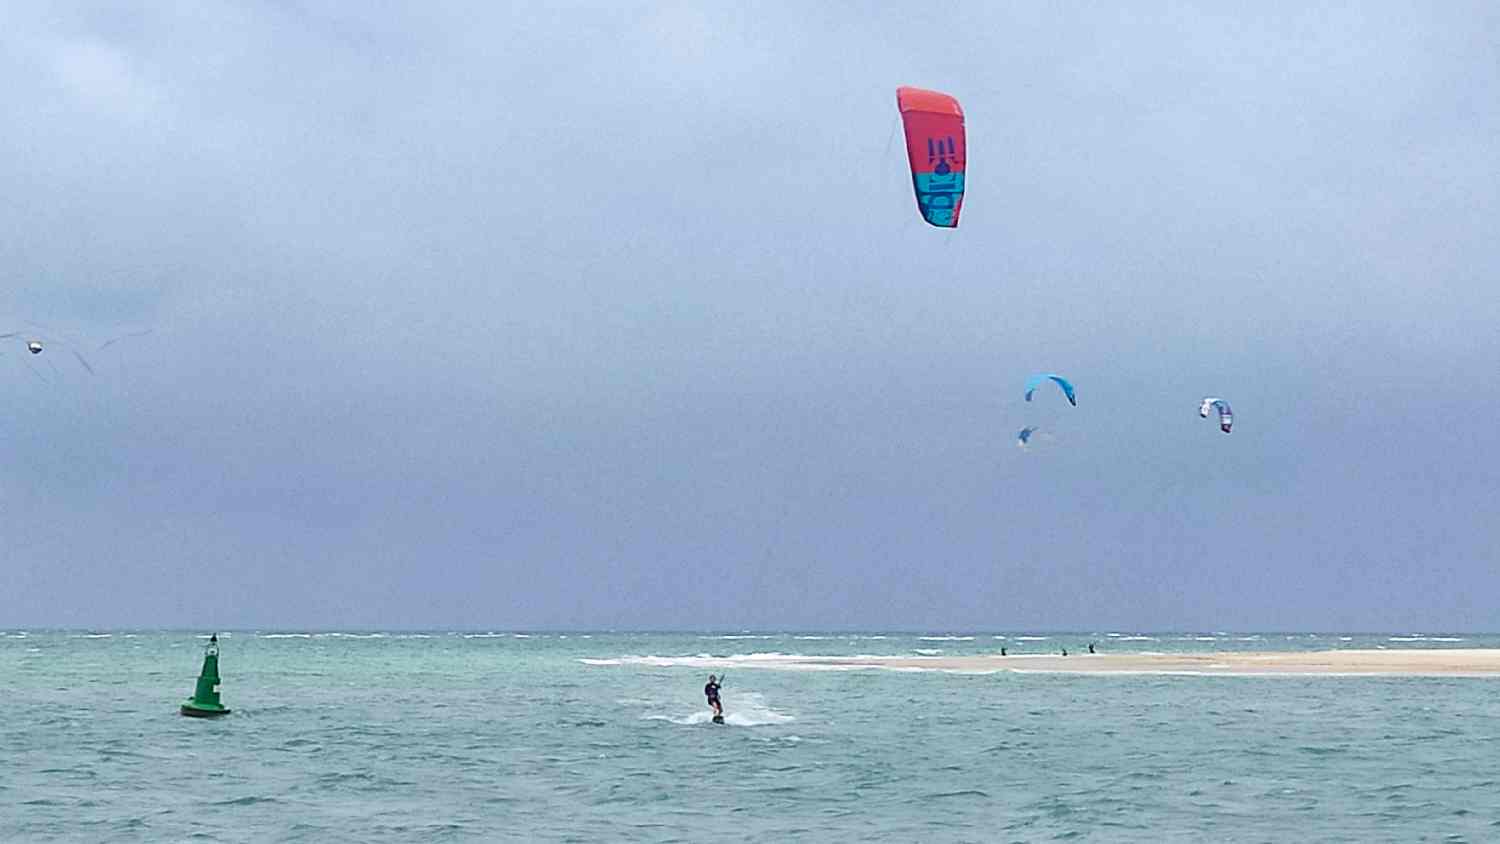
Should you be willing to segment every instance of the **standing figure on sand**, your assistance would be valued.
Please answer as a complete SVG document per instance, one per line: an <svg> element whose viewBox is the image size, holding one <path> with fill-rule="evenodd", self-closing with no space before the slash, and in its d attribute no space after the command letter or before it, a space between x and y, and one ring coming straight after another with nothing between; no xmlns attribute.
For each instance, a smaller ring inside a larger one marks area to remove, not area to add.
<svg viewBox="0 0 1500 844"><path fill-rule="evenodd" d="M712 719L713 723L720 724L724 723L720 692L721 683L715 675L710 675L704 689L708 704L714 714Z"/></svg>

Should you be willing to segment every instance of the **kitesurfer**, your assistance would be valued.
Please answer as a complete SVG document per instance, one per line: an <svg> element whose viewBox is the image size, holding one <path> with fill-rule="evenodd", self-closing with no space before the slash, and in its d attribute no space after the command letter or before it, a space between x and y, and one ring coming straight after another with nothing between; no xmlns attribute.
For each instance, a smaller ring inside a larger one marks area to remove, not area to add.
<svg viewBox="0 0 1500 844"><path fill-rule="evenodd" d="M711 674L708 679L708 683L704 686L704 691L709 707L713 710L715 720L719 720L723 718L722 706L720 698L720 684L717 677Z"/></svg>

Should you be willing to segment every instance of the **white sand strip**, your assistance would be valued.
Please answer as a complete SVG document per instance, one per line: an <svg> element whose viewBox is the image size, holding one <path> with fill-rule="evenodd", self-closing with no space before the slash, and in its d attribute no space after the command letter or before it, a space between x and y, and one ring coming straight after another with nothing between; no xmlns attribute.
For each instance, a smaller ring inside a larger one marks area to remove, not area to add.
<svg viewBox="0 0 1500 844"><path fill-rule="evenodd" d="M1038 655L896 656L862 655L849 657L776 654L750 654L727 657L626 657L609 663L699 667L707 669L730 667L830 671L870 669L984 673L1009 671L1090 674L1279 675L1372 675L1466 677L1500 677L1500 649L1389 649L1385 650L1339 650L1308 652L1229 652L1187 653Z"/></svg>
<svg viewBox="0 0 1500 844"><path fill-rule="evenodd" d="M861 657L845 660L835 657L812 657L776 661L777 667L860 667L954 671L1040 671L1084 674L1153 673L1232 675L1237 674L1459 676L1500 676L1500 649L1389 649L1385 650L1343 650L1308 652L1225 652L1178 654L1129 654L1019 655L1003 657L996 655L937 657Z"/></svg>

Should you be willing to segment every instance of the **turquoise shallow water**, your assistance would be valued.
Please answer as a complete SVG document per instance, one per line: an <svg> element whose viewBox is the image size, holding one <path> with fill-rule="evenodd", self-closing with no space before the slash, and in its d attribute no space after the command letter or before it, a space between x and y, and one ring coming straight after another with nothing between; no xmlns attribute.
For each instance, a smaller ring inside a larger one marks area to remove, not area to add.
<svg viewBox="0 0 1500 844"><path fill-rule="evenodd" d="M234 715L211 721L181 718L175 706L190 693L204 642L193 633L6 632L0 639L0 840L406 841L421 840L635 841L750 840L1037 841L1500 841L1500 681L1486 679L1099 676L753 669L734 665L737 653L870 654L1037 652L1099 640L1106 652L1317 649L1333 647L1500 647L1500 637L1464 635L1212 634L774 634L339 634L234 632L223 636L224 696ZM675 663L704 653L730 667L724 694L730 725L705 724L701 670Z"/></svg>

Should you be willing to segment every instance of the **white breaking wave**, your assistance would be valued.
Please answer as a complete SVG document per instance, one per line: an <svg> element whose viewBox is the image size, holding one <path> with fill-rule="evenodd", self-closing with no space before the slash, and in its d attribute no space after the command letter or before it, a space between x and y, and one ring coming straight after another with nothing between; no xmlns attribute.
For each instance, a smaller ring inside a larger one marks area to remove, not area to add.
<svg viewBox="0 0 1500 844"><path fill-rule="evenodd" d="M638 665L652 667L693 667L712 668L726 664L754 667L758 664L768 665L810 658L805 655L773 652L722 656L706 654L675 656L641 655L627 655L616 658L580 658L579 662L589 665L613 666L622 665Z"/></svg>
<svg viewBox="0 0 1500 844"><path fill-rule="evenodd" d="M935 656L944 653L943 649L922 649L913 649L914 653L924 656Z"/></svg>
<svg viewBox="0 0 1500 844"><path fill-rule="evenodd" d="M941 636L920 636L918 640L927 641L972 641L976 638L972 636L962 636L945 635Z"/></svg>
<svg viewBox="0 0 1500 844"><path fill-rule="evenodd" d="M269 634L260 634L257 638L272 639L299 638L311 639L314 635L310 633L273 633Z"/></svg>
<svg viewBox="0 0 1500 844"><path fill-rule="evenodd" d="M799 670L858 670L866 667L859 665L827 665L805 661L825 659L830 657L774 652L759 652L724 656L715 656L704 654L690 656L628 655L615 658L585 658L578 660L583 664L599 666L615 666L628 665L654 667L687 667L710 670L719 669L729 666L740 668L777 668ZM889 659L889 656L869 655L858 655L841 659L851 661Z"/></svg>
<svg viewBox="0 0 1500 844"><path fill-rule="evenodd" d="M585 665L606 667L617 666L684 667L710 671L728 669L767 669L816 672L843 672L875 670L921 672L940 671L947 673L993 673L1004 670L1003 666L981 669L930 668L922 666L892 666L886 663L892 660L933 658L943 654L941 650L916 650L917 656L881 654L858 654L847 656L792 654L775 652L711 656L706 655L690 656L629 655L616 658L581 658L577 661ZM1044 657L1048 654L1014 655L1015 659L1029 656Z"/></svg>

